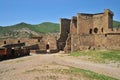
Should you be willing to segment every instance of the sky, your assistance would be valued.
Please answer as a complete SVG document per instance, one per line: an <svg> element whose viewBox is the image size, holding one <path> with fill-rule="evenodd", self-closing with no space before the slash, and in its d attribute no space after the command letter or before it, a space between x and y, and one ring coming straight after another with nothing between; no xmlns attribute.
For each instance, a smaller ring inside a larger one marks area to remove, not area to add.
<svg viewBox="0 0 120 80"><path fill-rule="evenodd" d="M39 24L43 22L50 22L59 23L60 18L70 18L77 15L77 13L90 13L94 14L95 13L99 13L104 12L104 9L109 9L114 12L114 20L120 21L120 0L0 0L0 26L5 26L12 25L23 22L31 24Z"/></svg>

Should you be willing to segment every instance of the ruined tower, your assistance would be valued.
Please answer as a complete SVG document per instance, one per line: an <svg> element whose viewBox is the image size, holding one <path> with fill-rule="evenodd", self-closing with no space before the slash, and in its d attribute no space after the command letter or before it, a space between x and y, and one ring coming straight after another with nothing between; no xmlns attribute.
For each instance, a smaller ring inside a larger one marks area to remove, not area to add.
<svg viewBox="0 0 120 80"><path fill-rule="evenodd" d="M108 9L105 9L103 13L91 14L82 13L78 13L77 16L73 16L71 20L67 19L61 19L61 30L60 37L58 41L58 46L59 48L57 49L64 49L65 52L70 52L82 50L93 49L120 49L120 42L119 44L120 38L120 29L117 29L113 28L113 15L114 15L112 11Z"/></svg>

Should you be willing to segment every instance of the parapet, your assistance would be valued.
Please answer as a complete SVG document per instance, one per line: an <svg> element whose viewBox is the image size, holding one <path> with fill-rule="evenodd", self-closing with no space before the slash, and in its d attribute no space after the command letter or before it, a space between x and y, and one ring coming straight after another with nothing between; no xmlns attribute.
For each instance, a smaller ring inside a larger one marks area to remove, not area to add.
<svg viewBox="0 0 120 80"><path fill-rule="evenodd" d="M114 15L114 13L109 9L104 9L104 13L110 13L113 17Z"/></svg>
<svg viewBox="0 0 120 80"><path fill-rule="evenodd" d="M64 18L60 18L60 20L65 20L70 21L72 19Z"/></svg>
<svg viewBox="0 0 120 80"><path fill-rule="evenodd" d="M77 20L77 17L75 16L72 17L73 20Z"/></svg>

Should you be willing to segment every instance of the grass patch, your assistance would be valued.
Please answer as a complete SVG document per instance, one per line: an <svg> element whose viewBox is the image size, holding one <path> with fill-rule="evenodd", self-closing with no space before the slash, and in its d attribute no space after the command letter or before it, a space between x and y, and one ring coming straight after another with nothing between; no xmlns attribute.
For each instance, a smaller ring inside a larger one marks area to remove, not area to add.
<svg viewBox="0 0 120 80"><path fill-rule="evenodd" d="M12 69L7 69L3 70L5 69L0 70L0 74L8 72L14 70L16 70L16 68L10 68Z"/></svg>
<svg viewBox="0 0 120 80"><path fill-rule="evenodd" d="M84 80L84 79L87 80L85 79L90 80L119 80L108 76L107 76L100 74L87 70L77 68L71 67L67 68L69 69L60 68L62 69L53 69L55 68L51 69L43 69L45 68L41 69L34 69L25 71L25 74L29 74L35 72L39 72L39 74L46 74L38 77L41 79L40 77L42 77L42 79L47 80L45 79L52 80L50 79L54 80L58 80L63 79L61 78L68 80L80 80L82 78ZM61 77L60 75L62 75L62 78Z"/></svg>
<svg viewBox="0 0 120 80"><path fill-rule="evenodd" d="M77 68L75 68L71 67L68 71L68 72L73 73L81 73L85 76L91 79L91 80L95 79L93 80L117 80L117 79L106 76L101 74L95 73L91 71L81 69Z"/></svg>
<svg viewBox="0 0 120 80"><path fill-rule="evenodd" d="M68 69L53 69L52 72L59 73L66 75L66 74L69 75L76 77L81 77L81 76L86 78L90 80L119 80L108 76L106 76L101 74L95 73L94 72L82 69L71 67Z"/></svg>
<svg viewBox="0 0 120 80"><path fill-rule="evenodd" d="M33 70L28 70L24 72L26 73L37 72L45 72L45 70L43 69L31 69Z"/></svg>
<svg viewBox="0 0 120 80"><path fill-rule="evenodd" d="M108 50L104 51L98 51L94 50L96 51L88 51L74 52L69 55L72 56L76 57L81 56L90 56L91 58L89 59L95 61L100 62L104 62L102 63L112 61L116 62L120 62L120 50L116 50L106 51Z"/></svg>

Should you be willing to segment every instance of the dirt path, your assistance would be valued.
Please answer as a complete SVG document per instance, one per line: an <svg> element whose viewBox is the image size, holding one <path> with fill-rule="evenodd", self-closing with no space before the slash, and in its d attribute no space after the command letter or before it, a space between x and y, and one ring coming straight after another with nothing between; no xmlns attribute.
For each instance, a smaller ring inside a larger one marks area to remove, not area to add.
<svg viewBox="0 0 120 80"><path fill-rule="evenodd" d="M120 68L114 67L109 66L104 64L99 64L86 61L83 61L79 59L73 57L67 56L63 54L48 54L42 55L32 54L32 56L25 57L16 59L8 60L0 62L0 80L8 80L10 75L11 77L13 76L13 78L10 79L12 80L16 80L18 77L23 76L19 73L25 73L23 72L31 70L35 68L36 68L36 69L42 65L42 66L44 65L48 65L52 63L53 65L53 63L58 64L65 66L68 66L75 67L83 69L92 71L98 73L113 77L119 79L120 79ZM27 78L27 79L31 80L35 80L31 78L33 77L29 78L31 79ZM15 74L20 74L19 76L15 76ZM23 80L25 79L21 79L19 80ZM32 75L35 73L31 74Z"/></svg>
<svg viewBox="0 0 120 80"><path fill-rule="evenodd" d="M115 78L120 79L120 68L116 67L112 67L105 64L95 63L81 60L74 57L65 56L63 57L58 57L57 55L56 60L57 60L59 61L55 61L59 64L69 66L75 67L83 69L92 71L98 73L103 74L109 76L111 76Z"/></svg>

